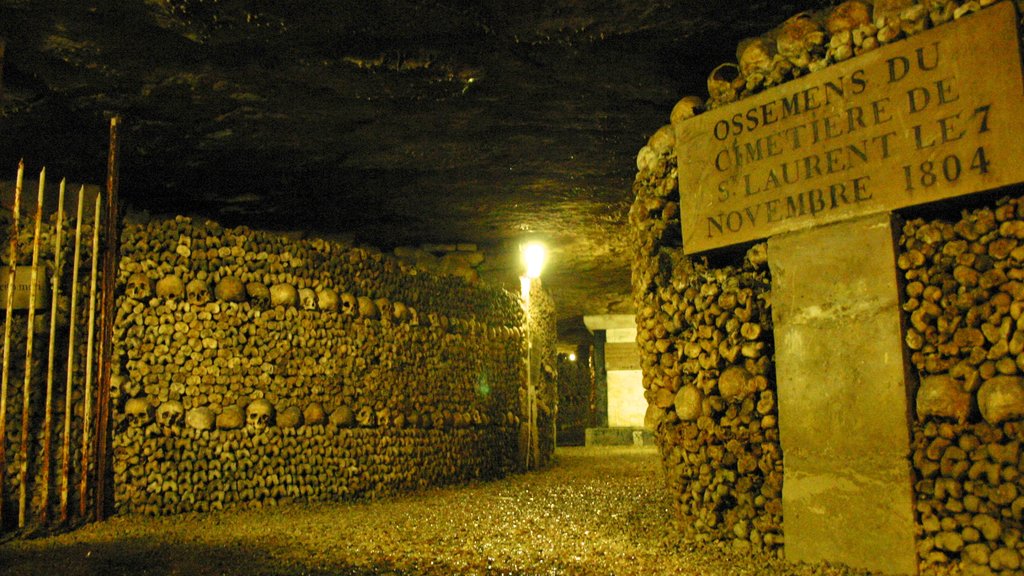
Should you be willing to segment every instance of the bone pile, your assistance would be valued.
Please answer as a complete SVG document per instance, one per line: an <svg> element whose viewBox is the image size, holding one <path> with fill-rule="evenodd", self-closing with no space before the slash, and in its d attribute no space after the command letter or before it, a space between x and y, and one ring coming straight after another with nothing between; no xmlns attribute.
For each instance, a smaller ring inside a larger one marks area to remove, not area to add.
<svg viewBox="0 0 1024 576"><path fill-rule="evenodd" d="M959 563L969 574L1020 573L1024 544L1021 540L1024 505L1024 462L1019 455L1024 433L1024 249L1024 202L1020 199L1003 199L993 207L966 212L958 222L911 220L904 225L898 264L906 280L903 306L909 318L905 339L921 381L916 397L917 418L913 427L915 487L920 528L919 553L926 565L940 567Z"/></svg>
<svg viewBox="0 0 1024 576"><path fill-rule="evenodd" d="M591 405L595 400L589 346L577 346L575 360L569 360L568 354L558 354L557 361L558 388L559 392L557 425L559 439L570 438L574 441L584 438L586 428L592 426Z"/></svg>
<svg viewBox="0 0 1024 576"><path fill-rule="evenodd" d="M266 505L288 500L324 500L391 493L411 488L503 475L514 468L525 373L524 313L518 297L505 291L469 285L464 279L421 272L374 251L317 240L296 241L243 227L232 229L180 217L125 227L119 280L125 292L118 302L114 356L122 371L113 380L116 505L119 511L161 514L216 508L235 501ZM534 310L534 316L552 315L554 310Z"/></svg>
<svg viewBox="0 0 1024 576"><path fill-rule="evenodd" d="M996 0L848 0L822 11L799 13L764 35L743 40L737 45L736 62L722 63L710 73L707 82L709 98L707 108L715 108L738 100L789 80L849 59L879 47L967 15L993 4Z"/></svg>
<svg viewBox="0 0 1024 576"><path fill-rule="evenodd" d="M535 383L537 399L537 420L539 452L538 465L543 467L549 464L554 453L555 446L558 404L557 346L557 319L554 301L538 282L533 282L530 299L531 304L530 327L534 349L534 361L539 368L535 373ZM525 395L520 394L521 410L525 413Z"/></svg>
<svg viewBox="0 0 1024 576"><path fill-rule="evenodd" d="M649 403L647 425L654 428L680 529L692 541L730 540L739 551L753 548L782 552L782 454L779 446L771 345L770 281L763 244L753 247L742 261L715 265L683 256L676 165L670 132L660 130L637 158L639 172L632 188L637 196L629 214L630 238L634 251L632 277L645 396Z"/></svg>

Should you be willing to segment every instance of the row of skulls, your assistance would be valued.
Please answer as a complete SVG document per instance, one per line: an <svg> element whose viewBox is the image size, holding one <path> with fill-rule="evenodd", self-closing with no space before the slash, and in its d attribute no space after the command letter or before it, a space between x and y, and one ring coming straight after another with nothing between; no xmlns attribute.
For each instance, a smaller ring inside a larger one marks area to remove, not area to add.
<svg viewBox="0 0 1024 576"><path fill-rule="evenodd" d="M740 94L781 83L789 76L797 76L806 71L813 71L900 38L921 32L929 25L938 25L993 3L996 0L976 0L964 2L957 0L847 0L822 13L802 12L792 17L766 35L742 41L737 48L737 63L724 63L711 71L707 83L711 104L724 104L735 100Z"/></svg>
<svg viewBox="0 0 1024 576"><path fill-rule="evenodd" d="M417 311L401 302L392 302L386 298L372 299L368 297L349 294L339 294L331 288L322 288L315 291L309 288L295 288L292 284L281 283L268 287L264 283L254 282L245 283L235 276L225 276L219 280L211 291L209 282L196 278L187 283L175 274L166 275L154 284L146 273L137 272L128 277L125 284L125 295L137 301L146 300L154 296L166 299L180 299L184 297L190 304L203 305L215 299L226 302L248 302L261 305L292 307L341 313L369 318L384 318L416 323L419 319Z"/></svg>
<svg viewBox="0 0 1024 576"><path fill-rule="evenodd" d="M247 427L254 431L261 431L276 422L280 427L296 427L305 422L311 424L322 423L325 419L324 408L318 403L309 404L304 412L295 407L290 407L278 415L272 403L265 399L256 399L244 407L236 405L226 406L218 416L211 408L203 406L186 411L182 402L175 400L170 400L159 405L154 412L148 398L138 397L127 400L124 409L127 425L133 427L145 427L155 423L165 434L170 435L179 432L184 425L198 430L210 430L215 429L232 430Z"/></svg>
<svg viewBox="0 0 1024 576"><path fill-rule="evenodd" d="M200 431L246 429L259 433L274 425L283 428L294 428L304 425L319 425L328 423L344 428L357 426L368 427L383 425L422 427L462 427L486 425L491 423L491 419L485 414L474 408L464 412L438 414L438 421L434 423L429 414L392 415L388 410L376 411L365 405L356 411L343 404L328 414L321 403L314 402L301 409L297 406L291 406L279 412L268 399L256 399L244 407L237 405L229 405L218 415L210 407L202 406L186 411L181 401L171 400L159 405L154 412L148 399L143 397L128 399L124 407L125 421L129 427L145 428L154 424L165 435L170 436L179 434L184 426ZM515 417L510 413L504 417L505 424L515 423Z"/></svg>

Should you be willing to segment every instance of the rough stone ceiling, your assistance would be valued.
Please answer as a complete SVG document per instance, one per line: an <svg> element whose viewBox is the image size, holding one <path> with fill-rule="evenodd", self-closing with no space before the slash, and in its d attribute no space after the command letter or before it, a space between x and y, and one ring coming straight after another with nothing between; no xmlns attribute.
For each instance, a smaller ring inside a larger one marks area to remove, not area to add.
<svg viewBox="0 0 1024 576"><path fill-rule="evenodd" d="M827 0L773 1L482 0L0 0L0 37L6 41L0 111L0 169L10 176L22 156L31 170L46 164L50 174L99 183L104 179L107 117L123 115L122 196L134 209L160 213L187 213L255 227L344 236L383 248L429 242L477 242L487 253L491 277L513 289L518 267L516 245L528 236L546 240L554 251L544 279L559 308L560 326L569 338L581 315L631 311L625 226L637 151L666 120L673 103L685 94L705 94L704 77L718 63L732 60L738 39L762 33L800 10L828 5Z"/></svg>

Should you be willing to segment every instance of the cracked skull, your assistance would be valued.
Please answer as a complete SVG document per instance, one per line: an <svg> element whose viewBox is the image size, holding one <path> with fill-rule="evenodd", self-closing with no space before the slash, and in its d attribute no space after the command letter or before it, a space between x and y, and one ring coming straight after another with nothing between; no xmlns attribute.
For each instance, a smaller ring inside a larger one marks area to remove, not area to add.
<svg viewBox="0 0 1024 576"><path fill-rule="evenodd" d="M126 282L125 293L127 296L136 300L143 300L149 298L152 292L152 284L148 276L140 271L129 276Z"/></svg>
<svg viewBox="0 0 1024 576"><path fill-rule="evenodd" d="M300 288L298 291L298 295L301 306L304 310L317 310L317 299L316 294L311 288Z"/></svg>
<svg viewBox="0 0 1024 576"><path fill-rule="evenodd" d="M274 413L274 407L267 399L256 399L247 406L246 411L247 419L246 417L247 426L251 429L258 432L262 431L272 424Z"/></svg>
<svg viewBox="0 0 1024 576"><path fill-rule="evenodd" d="M346 293L341 295L340 300L340 311L346 315L354 315L358 313L358 299L352 294Z"/></svg>
<svg viewBox="0 0 1024 576"><path fill-rule="evenodd" d="M183 404L179 401L175 400L171 400L162 404L157 408L156 415L157 421L165 433L175 433L179 430L183 420L185 412Z"/></svg>
<svg viewBox="0 0 1024 576"><path fill-rule="evenodd" d="M186 286L187 300L194 305L204 305L210 301L210 290L209 285L206 281L197 278L189 282Z"/></svg>

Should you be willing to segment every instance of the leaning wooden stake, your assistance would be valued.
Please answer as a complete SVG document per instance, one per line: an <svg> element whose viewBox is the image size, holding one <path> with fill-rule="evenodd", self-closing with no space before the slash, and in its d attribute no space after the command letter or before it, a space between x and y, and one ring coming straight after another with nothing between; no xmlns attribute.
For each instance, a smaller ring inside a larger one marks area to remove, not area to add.
<svg viewBox="0 0 1024 576"><path fill-rule="evenodd" d="M89 460L92 453L90 443L90 431L92 407L93 361L95 339L95 323L97 299L96 294L99 250L101 203L101 194L97 193L95 201L94 214L94 222L91 259L91 269L88 318L88 329L84 393L81 474L79 493L80 514L82 518L86 517L88 509L87 505Z"/></svg>
<svg viewBox="0 0 1024 576"><path fill-rule="evenodd" d="M8 283L5 303L6 312L2 364L2 377L0 377L0 530L3 526L4 490L6 484L6 425L7 403L10 361L10 347L13 316L15 277L16 273L19 227L20 201L23 183L24 163L20 160L18 169L12 211L12 224L11 228L8 275Z"/></svg>
<svg viewBox="0 0 1024 576"><path fill-rule="evenodd" d="M115 294L119 252L119 235L118 225L119 153L120 143L119 134L120 116L114 116L110 121L107 188L104 233L105 242L102 271L102 287L100 317L100 337L98 345L99 377L97 384L97 408L95 466L95 519L100 522L106 518L107 492L107 472L109 463L107 447L110 436L110 382L112 370L112 345L115 310Z"/></svg>
<svg viewBox="0 0 1024 576"><path fill-rule="evenodd" d="M26 336L26 356L23 385L23 404L22 409L19 488L19 506L18 527L24 529L28 504L27 492L28 480L30 413L30 398L35 327L35 311L37 295L38 266L43 204L45 184L45 167L39 174L38 196L35 214L35 224L33 236Z"/></svg>
<svg viewBox="0 0 1024 576"><path fill-rule="evenodd" d="M84 199L84 186L79 189L75 237L75 246L72 264L71 307L69 321L69 329L68 352L64 423L62 454L62 472L60 490L60 522L66 522L68 518L68 505L71 457L70 452L72 401L74 368L75 350L75 337L77 314L78 286L78 271L80 263L81 234Z"/></svg>
<svg viewBox="0 0 1024 576"><path fill-rule="evenodd" d="M66 181L61 179L55 228L53 272L51 282L51 303L49 343L43 429L42 467L39 519L40 525L45 525L48 521L51 475L52 441L52 408L55 358L56 354L56 335L59 293L61 270L62 238Z"/></svg>

